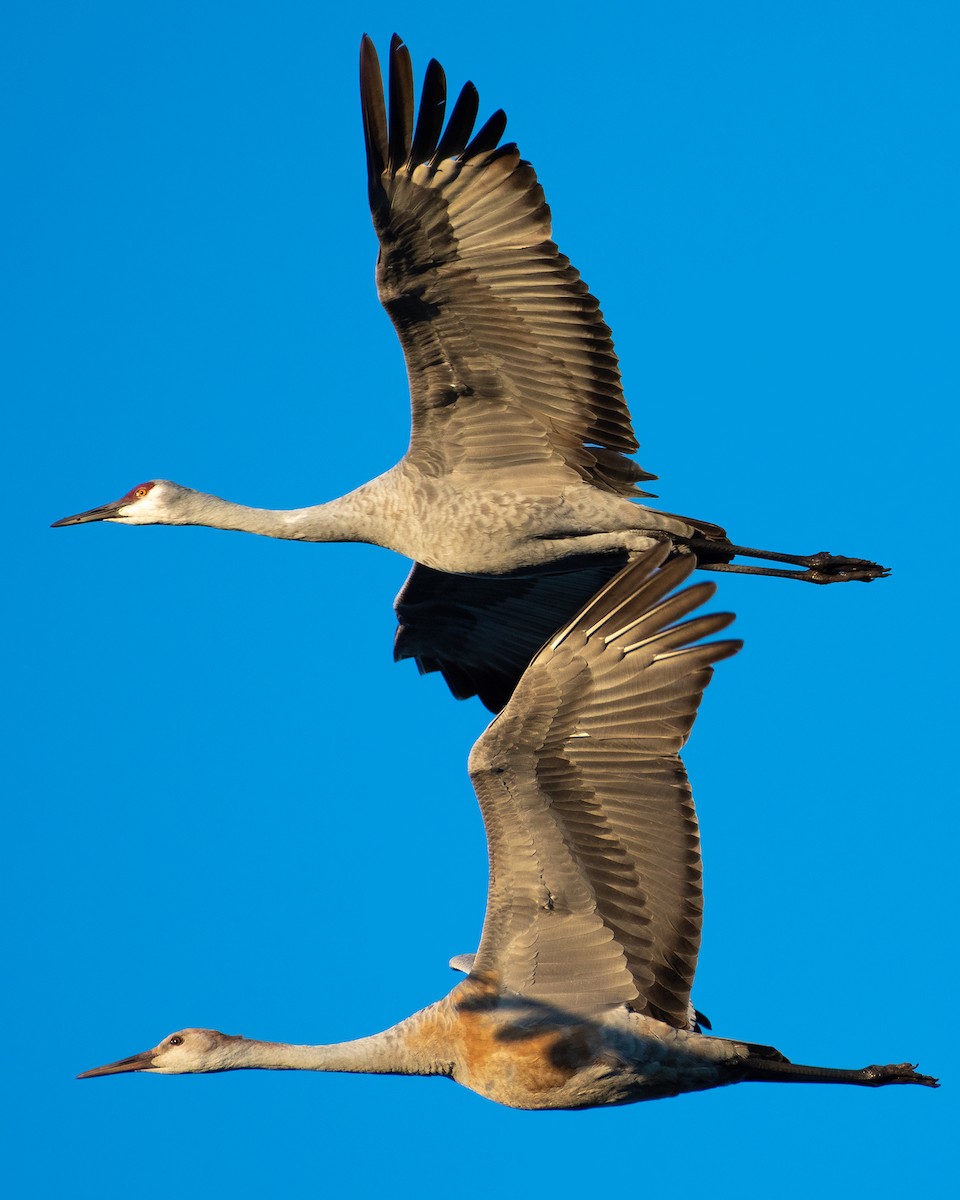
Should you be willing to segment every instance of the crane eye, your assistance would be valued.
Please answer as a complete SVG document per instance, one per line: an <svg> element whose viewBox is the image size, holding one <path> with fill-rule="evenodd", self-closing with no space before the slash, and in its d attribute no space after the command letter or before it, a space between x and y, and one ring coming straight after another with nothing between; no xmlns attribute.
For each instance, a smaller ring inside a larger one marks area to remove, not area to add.
<svg viewBox="0 0 960 1200"><path fill-rule="evenodd" d="M178 1046L183 1044L183 1038L178 1035L176 1036L172 1036L169 1040L169 1044L172 1046Z"/></svg>
<svg viewBox="0 0 960 1200"><path fill-rule="evenodd" d="M146 496L148 489L141 487L135 490L135 495L138 499Z"/></svg>

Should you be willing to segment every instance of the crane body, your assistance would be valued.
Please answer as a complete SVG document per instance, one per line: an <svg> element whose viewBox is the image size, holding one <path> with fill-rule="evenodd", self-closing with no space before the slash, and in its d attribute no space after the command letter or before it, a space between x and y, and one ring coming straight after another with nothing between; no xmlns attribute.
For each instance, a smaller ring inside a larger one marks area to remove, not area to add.
<svg viewBox="0 0 960 1200"><path fill-rule="evenodd" d="M528 1109L592 1107L658 1098L744 1081L937 1085L906 1063L851 1070L794 1065L773 1048L703 1034L690 998L699 947L702 916L702 877L696 812L680 755L714 664L738 651L739 641L703 641L730 624L729 614L691 615L715 589L707 582L670 594L696 567L692 556L667 562L670 547L658 545L639 555L537 654L507 705L473 747L468 766L484 820L491 862L487 906L478 954L457 959L470 973L445 998L379 1034L335 1045L305 1046L259 1041L201 1029L180 1030L149 1051L85 1072L83 1078L137 1071L171 1074L258 1068L445 1076L501 1104Z"/></svg>
<svg viewBox="0 0 960 1200"><path fill-rule="evenodd" d="M487 575L505 574L580 554L601 554L622 550L647 550L658 537L692 538L693 526L662 513L654 531L649 512L617 496L571 487L557 493L520 488L508 474L487 493L460 489L454 480L425 478L415 465L402 463L344 496L323 504L288 510L271 510L244 506L164 480L145 482L115 504L58 523L104 520L120 523L209 526L296 541L373 543L392 550L440 572ZM466 548L460 535L465 525L474 531Z"/></svg>
<svg viewBox="0 0 960 1200"><path fill-rule="evenodd" d="M151 1050L80 1074L81 1079L134 1071L158 1074L209 1073L242 1069L294 1070L446 1077L495 1102L518 1109L574 1109L627 1104L743 1082L839 1083L875 1087L902 1082L936 1087L936 1080L918 1073L911 1064L872 1065L861 1069L819 1068L790 1063L771 1048L686 1031L623 1009L590 1021L504 995L494 981L469 978L441 1000L380 1034L331 1045L295 1045L251 1039L204 1029L185 1029L171 1035Z"/></svg>
<svg viewBox="0 0 960 1200"><path fill-rule="evenodd" d="M500 110L474 133L479 100L473 84L464 85L444 127L447 80L435 59L428 65L417 113L409 52L397 36L391 42L388 114L377 53L367 37L362 40L360 76L370 207L379 241L377 289L404 348L412 407L411 447L397 466L342 498L306 508L274 511L250 508L163 480L148 480L115 502L55 522L59 526L105 520L128 524L200 525L303 541L356 541L381 545L412 559L415 565L395 605L400 623L394 656L415 658L422 671L440 670L458 698L476 694L495 712L502 708L536 649L634 555L658 540L695 555L702 569L788 577L819 584L878 579L888 571L872 561L829 554L799 555L753 549L733 543L718 524L648 508L638 484L654 477L631 458L638 447L620 381L619 363L598 303L551 237L551 215L533 169L512 143L499 144L507 120ZM678 412L678 443L702 421ZM771 567L732 561L744 556L780 564Z"/></svg>

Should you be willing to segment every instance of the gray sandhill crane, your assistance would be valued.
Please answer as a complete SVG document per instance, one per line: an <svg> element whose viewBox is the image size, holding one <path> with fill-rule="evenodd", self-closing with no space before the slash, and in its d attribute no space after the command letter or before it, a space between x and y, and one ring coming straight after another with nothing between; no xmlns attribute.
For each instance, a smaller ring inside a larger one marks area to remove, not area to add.
<svg viewBox="0 0 960 1200"><path fill-rule="evenodd" d="M692 796L679 755L715 662L736 652L739 641L701 642L730 623L729 614L685 618L715 591L710 582L667 596L696 566L690 555L661 566L671 551L661 544L634 561L536 655L509 702L472 749L469 769L483 815L490 855L490 885L480 947L475 957L464 956L470 974L448 996L382 1033L335 1045L303 1046L253 1040L204 1029L182 1029L144 1053L84 1072L81 1078L136 1071L171 1074L257 1068L448 1076L488 1098L519 1108L577 1108L650 1099L742 1081L850 1083L870 1086L937 1083L905 1063L845 1070L795 1065L769 1047L701 1034L689 999L700 941L702 901L698 827Z"/></svg>
<svg viewBox="0 0 960 1200"><path fill-rule="evenodd" d="M470 82L462 90L444 130L445 75L437 61L428 63L416 124L411 62L406 48L395 35L391 43L388 117L379 62L371 40L362 38L360 79L370 205L380 245L377 274L378 293L397 330L406 360L412 406L412 437L405 457L386 473L337 500L284 512L250 508L164 480L145 481L115 502L57 521L56 526L103 520L134 524L203 525L285 539L364 542L382 545L416 561L398 601L397 657L414 657L423 671L440 670L457 697L476 695L497 712L536 650L638 551L661 539L692 549L705 569L785 576L822 584L844 580L872 581L887 570L869 561L819 554L802 557L735 546L719 526L642 506L638 482L653 478L629 457L637 448L609 329L580 276L551 240L551 216L533 169L512 143L498 146L507 118L498 110L472 138L479 96ZM793 565L801 571L730 562L738 554Z"/></svg>

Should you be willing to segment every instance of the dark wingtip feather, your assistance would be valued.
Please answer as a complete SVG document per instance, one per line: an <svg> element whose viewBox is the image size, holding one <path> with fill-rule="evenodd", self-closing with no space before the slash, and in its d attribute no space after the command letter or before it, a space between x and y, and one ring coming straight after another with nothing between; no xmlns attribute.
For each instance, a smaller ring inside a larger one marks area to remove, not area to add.
<svg viewBox="0 0 960 1200"><path fill-rule="evenodd" d="M393 34L390 48L388 136L389 144L389 166L392 172L398 171L408 160L412 141L414 104L412 65L409 52L399 35Z"/></svg>
<svg viewBox="0 0 960 1200"><path fill-rule="evenodd" d="M507 123L507 118L505 112L499 108L484 124L463 152L463 157L468 159L481 154L491 151L496 148L505 130Z"/></svg>
<svg viewBox="0 0 960 1200"><path fill-rule="evenodd" d="M479 95L477 89L471 82L467 82L461 90L432 160L434 166L446 159L457 157L462 154L470 137L476 118L479 107Z"/></svg>
<svg viewBox="0 0 960 1200"><path fill-rule="evenodd" d="M360 62L360 82L361 106L367 162L368 184L368 194L371 209L375 212L385 201L381 179L388 157L387 121L380 63L374 44L369 36L364 34L361 41Z"/></svg>
<svg viewBox="0 0 960 1200"><path fill-rule="evenodd" d="M428 64L414 129L415 109L411 58L405 43L396 33L391 37L388 82L389 104L385 101L380 63L372 40L364 33L361 42L361 101L367 156L368 184L371 206L375 212L382 202L381 176L387 168L396 173L409 163L415 165L428 162L435 166L445 159L476 156L496 149L506 127L507 119L503 109L497 110L470 140L479 108L479 93L470 81L462 87L444 131L443 122L446 103L446 79L443 69L434 58Z"/></svg>
<svg viewBox="0 0 960 1200"><path fill-rule="evenodd" d="M410 161L413 166L429 162L435 154L444 119L446 96L446 79L443 69L436 59L431 59L427 67L421 92L419 109L415 131L410 151Z"/></svg>

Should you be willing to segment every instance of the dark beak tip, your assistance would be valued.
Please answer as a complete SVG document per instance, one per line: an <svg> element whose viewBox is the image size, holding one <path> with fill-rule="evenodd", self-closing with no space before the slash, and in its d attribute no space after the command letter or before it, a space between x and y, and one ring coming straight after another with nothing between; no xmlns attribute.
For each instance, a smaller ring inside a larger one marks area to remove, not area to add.
<svg viewBox="0 0 960 1200"><path fill-rule="evenodd" d="M62 518L52 523L50 527L55 528L78 524L89 523L119 518L119 510L123 505L124 501L116 501L76 514Z"/></svg>
<svg viewBox="0 0 960 1200"><path fill-rule="evenodd" d="M76 1076L77 1080L143 1071L153 1070L153 1063L154 1051L149 1051L87 1070L82 1072Z"/></svg>
<svg viewBox="0 0 960 1200"><path fill-rule="evenodd" d="M93 1068L80 1072L75 1078L79 1080L97 1077L103 1073L101 1068Z"/></svg>

